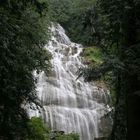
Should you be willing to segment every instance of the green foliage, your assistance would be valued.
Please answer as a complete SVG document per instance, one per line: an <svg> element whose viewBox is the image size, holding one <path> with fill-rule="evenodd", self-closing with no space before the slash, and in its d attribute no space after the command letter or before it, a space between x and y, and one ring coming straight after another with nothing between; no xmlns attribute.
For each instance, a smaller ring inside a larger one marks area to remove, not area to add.
<svg viewBox="0 0 140 140"><path fill-rule="evenodd" d="M95 80L97 83L98 86L101 83L110 90L110 94L112 101L113 102L108 103L109 105L114 106L116 102L116 91L115 86L116 80L116 76L115 76L118 69L123 69L124 67L122 63L117 60L117 58L105 58L106 55L103 52L101 48L97 47L85 47L82 54L81 54L83 58L83 62L88 65L88 68L84 69L81 69L81 75L83 75L84 76L86 81Z"/></svg>
<svg viewBox="0 0 140 140"><path fill-rule="evenodd" d="M31 119L28 124L29 129L30 127L29 135L27 139L28 140L49 140L50 129L45 126L41 118L38 118L35 117L31 118Z"/></svg>
<svg viewBox="0 0 140 140"><path fill-rule="evenodd" d="M82 56L84 60L85 64L86 62L92 66L94 65L95 66L101 64L103 61L103 54L100 48L96 47L85 47L83 50Z"/></svg>
<svg viewBox="0 0 140 140"><path fill-rule="evenodd" d="M96 37L96 32L94 26L95 23L96 25L96 21L91 19L96 18L97 20L97 15L95 7L96 1L96 0L57 0L49 0L50 13L52 16L54 21L58 22L66 29L67 33L73 41L85 44L92 44L95 37L92 36L95 35ZM92 28L89 27L87 23L89 23L89 21Z"/></svg>
<svg viewBox="0 0 140 140"><path fill-rule="evenodd" d="M78 135L74 133L69 133L71 134L62 134L64 135L59 134L56 136L56 140L79 140L79 136Z"/></svg>
<svg viewBox="0 0 140 140"><path fill-rule="evenodd" d="M83 68L79 71L81 72L79 76L82 76L80 75L84 76L86 81L96 80L102 78L104 76L106 76L107 79L107 74L109 74L109 71L111 75L112 70L117 69L115 70L122 69L123 69L123 64L117 59L104 59L102 63L100 64L91 66L87 68L84 68L83 70Z"/></svg>
<svg viewBox="0 0 140 140"><path fill-rule="evenodd" d="M52 18L53 21L60 23L68 21L70 17L72 10L72 4L73 6L72 1L74 0L48 0L49 6L49 13Z"/></svg>
<svg viewBox="0 0 140 140"><path fill-rule="evenodd" d="M134 136L139 135L136 130L135 132L135 127L139 128L137 111L139 111L138 107L140 102L138 101L140 93L140 81L139 77L140 73L139 68L140 66L138 62L140 57L139 55L140 48L139 50L140 38L140 19L138 15L140 14L139 5L140 7L140 2L133 0L123 0L125 1L117 0L98 0L97 5L98 16L99 14L98 22L99 28L97 28L99 42L98 45L103 49L106 54L106 58L104 62L97 67L91 67L83 71L83 74L86 78L86 80L95 80L104 76L105 74L105 79L110 79L110 75L111 77L112 85L114 85L113 92L115 88L116 98L115 110L114 121L114 125L110 139L113 140L138 139Z"/></svg>
<svg viewBox="0 0 140 140"><path fill-rule="evenodd" d="M62 23L62 24L65 28L67 30L68 34L73 41L84 44L89 45L93 45L93 39L95 42L96 34L97 34L95 26L98 16L96 12L95 2L91 1L90 2L89 4L88 2L86 3L82 2L77 4L77 8L78 7L80 8L74 11L76 12L72 14L70 20L65 23ZM95 44L96 45L97 41ZM94 21L93 19L94 17Z"/></svg>
<svg viewBox="0 0 140 140"><path fill-rule="evenodd" d="M27 133L27 123L28 117L26 113L24 105L31 102L38 103L36 94L35 89L35 80L32 73L34 69L38 71L43 70L48 74L50 67L49 61L51 57L47 51L43 49L43 47L47 40L48 36L48 32L47 28L48 24L47 18L44 17L46 12L46 4L40 1L36 0L2 0L0 3L0 80L0 139L8 139L12 140L19 139L23 140Z"/></svg>
<svg viewBox="0 0 140 140"><path fill-rule="evenodd" d="M26 140L79 140L79 135L75 133L72 133L66 134L62 131L51 131L51 129L45 126L44 123L41 118L38 118L34 117L30 119L28 123L29 130L28 134L29 132L28 138L27 136Z"/></svg>
<svg viewBox="0 0 140 140"><path fill-rule="evenodd" d="M114 120L114 125L111 137L112 140L117 140L130 138L128 139L134 139L135 135L138 134L134 129L135 129L134 125L138 127L140 126L136 125L138 121L138 116L134 114L137 112L138 108L139 104L137 100L139 94L135 95L135 93L140 93L139 90L140 85L135 83L140 83L138 78L135 77L139 77L139 69L140 65L137 63L139 60L139 55L138 57L140 38L139 33L140 25L140 20L138 14L140 14L140 10L139 10L138 6L140 6L140 2L133 0L132 1L126 0L122 1L118 0L108 1L110 0L99 0L99 5L103 27L103 32L104 36L101 40L102 45L109 55L114 55L114 57L118 57L119 61L123 62L123 69L117 69L113 70L115 77L115 88L117 94L116 97L116 108Z"/></svg>

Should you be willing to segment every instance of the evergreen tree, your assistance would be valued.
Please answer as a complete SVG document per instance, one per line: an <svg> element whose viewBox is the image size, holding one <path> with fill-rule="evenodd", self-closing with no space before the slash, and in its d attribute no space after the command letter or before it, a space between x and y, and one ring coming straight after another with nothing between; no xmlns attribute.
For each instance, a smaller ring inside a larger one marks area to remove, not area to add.
<svg viewBox="0 0 140 140"><path fill-rule="evenodd" d="M20 140L24 139L27 135L27 126L28 118L27 114L25 110L25 105L32 102L37 103L37 98L35 90L35 80L33 74L32 74L34 70L38 70L36 71L44 70L47 74L50 67L49 60L51 55L47 51L43 49L44 44L46 43L48 34L47 28L48 22L46 17L45 19L47 8L47 4L40 0L0 0L0 139L3 140L16 140L16 139Z"/></svg>
<svg viewBox="0 0 140 140"><path fill-rule="evenodd" d="M101 77L108 72L113 72L115 76L115 80L116 96L117 97L116 102L115 109L114 124L112 134L110 138L112 140L123 140L128 139L126 140L138 139L139 137L140 124L138 112L140 111L139 104L140 96L140 62L140 55L139 57L140 49L140 20L139 16L140 12L139 5L140 7L140 2L133 0L123 0L125 1L117 0L98 0L99 9L100 21L103 28L99 30L100 36L100 45L106 53L108 58L105 62L98 67L90 68L82 73L86 78L88 80L94 80Z"/></svg>

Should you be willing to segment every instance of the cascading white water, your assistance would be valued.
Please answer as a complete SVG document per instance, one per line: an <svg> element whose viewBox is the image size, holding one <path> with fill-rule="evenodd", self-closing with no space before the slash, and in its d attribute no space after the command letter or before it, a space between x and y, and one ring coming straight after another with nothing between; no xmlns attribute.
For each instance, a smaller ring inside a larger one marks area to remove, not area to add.
<svg viewBox="0 0 140 140"><path fill-rule="evenodd" d="M99 136L99 131L100 119L104 114L106 109L104 103L106 95L103 89L100 89L92 83L86 83L83 78L77 79L77 72L79 68L84 66L81 61L80 54L83 48L80 44L72 43L66 35L64 30L59 24L54 27L53 25L52 29L53 35L51 41L45 46L51 53L53 57L52 60L52 67L53 65L52 74L48 77L46 77L44 72L41 72L38 76L37 74L38 79L37 88L39 98L43 106L42 116L47 124L50 124L51 129L58 131L63 131L67 133L75 132L80 135L80 140L94 140L94 138Z"/></svg>

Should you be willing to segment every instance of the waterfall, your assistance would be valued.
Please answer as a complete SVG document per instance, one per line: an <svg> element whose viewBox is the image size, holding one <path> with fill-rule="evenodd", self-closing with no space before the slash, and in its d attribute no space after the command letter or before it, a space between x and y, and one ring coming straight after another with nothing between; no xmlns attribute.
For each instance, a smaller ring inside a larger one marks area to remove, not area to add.
<svg viewBox="0 0 140 140"><path fill-rule="evenodd" d="M100 89L92 83L86 83L82 77L77 80L77 72L80 67L84 67L80 55L83 49L82 45L71 42L65 33L64 29L58 24L58 25L52 27L51 30L53 34L51 39L45 48L51 52L52 56L52 61L51 59L52 67L52 72L50 76L46 77L45 73L42 72L36 76L38 80L37 86L38 96L43 106L41 114L46 123L50 125L51 129L57 131L64 131L65 133L69 133L74 132L80 134L80 140L94 140L95 137L99 137L99 131L100 119L105 113L107 109L105 106L106 94L104 90L100 88Z"/></svg>

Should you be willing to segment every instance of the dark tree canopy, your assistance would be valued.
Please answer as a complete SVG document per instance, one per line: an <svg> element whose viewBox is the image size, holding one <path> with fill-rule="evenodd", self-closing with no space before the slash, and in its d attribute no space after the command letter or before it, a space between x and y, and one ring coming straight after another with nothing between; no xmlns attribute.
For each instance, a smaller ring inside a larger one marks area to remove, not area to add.
<svg viewBox="0 0 140 140"><path fill-rule="evenodd" d="M44 44L46 43L48 34L47 25L48 23L46 15L46 8L47 8L45 3L37 0L1 0L0 3L0 139L9 140L21 139L25 139L27 135L27 126L26 124L28 119L27 114L24 107L26 103L35 102L37 103L35 88L35 80L32 74L34 70L43 70L47 73L50 68L49 59L50 59L50 55L47 51L43 49Z"/></svg>
<svg viewBox="0 0 140 140"><path fill-rule="evenodd" d="M111 0L113 1L107 0L98 0L97 2L98 12L102 28L100 27L98 32L100 38L99 42L99 46L103 48L104 52L108 55L105 56L109 59L105 59L104 63L97 67L89 68L83 71L83 74L86 78L86 80L93 80L97 79L101 77L109 71L114 73L115 79L114 84L116 91L117 96L115 110L114 125L111 137L109 138L112 140L138 139L139 137L140 124L138 112L140 111L139 105L140 95L140 54L139 56L140 50L140 7L140 2L133 0Z"/></svg>

